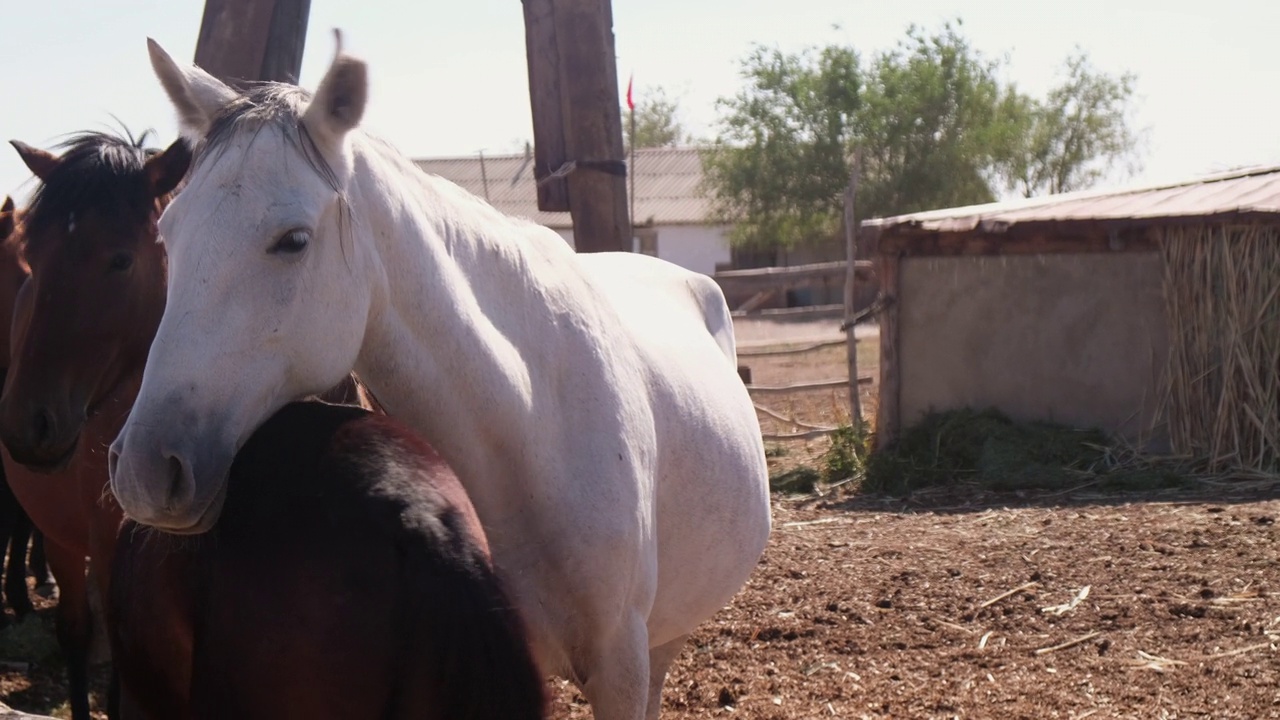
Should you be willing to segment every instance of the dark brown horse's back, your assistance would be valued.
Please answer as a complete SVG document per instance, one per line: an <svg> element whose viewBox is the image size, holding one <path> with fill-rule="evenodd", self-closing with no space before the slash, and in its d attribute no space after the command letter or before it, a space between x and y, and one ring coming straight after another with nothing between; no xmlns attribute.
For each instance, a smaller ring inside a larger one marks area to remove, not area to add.
<svg viewBox="0 0 1280 720"><path fill-rule="evenodd" d="M491 568L478 521L456 478L432 450L393 420L356 408L309 402L288 405L264 424L240 452L232 468L224 510L216 527L204 536L182 539L186 552L132 561L133 572L149 572L147 565L176 558L192 567L194 645L190 702L198 717L455 718L544 718L544 685L530 654L521 621ZM125 535L119 552L149 555L157 543L132 542ZM122 577L112 588L120 607L134 585Z"/></svg>

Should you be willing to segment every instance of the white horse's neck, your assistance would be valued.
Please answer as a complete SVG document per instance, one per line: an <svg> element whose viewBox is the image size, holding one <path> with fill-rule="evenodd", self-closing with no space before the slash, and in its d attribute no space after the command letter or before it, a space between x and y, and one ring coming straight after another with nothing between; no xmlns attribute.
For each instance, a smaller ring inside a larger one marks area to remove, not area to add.
<svg viewBox="0 0 1280 720"><path fill-rule="evenodd" d="M551 376L564 370L563 354L572 354L583 322L593 324L594 309L582 305L584 280L570 247L553 231L506 217L451 183L427 175L397 153L368 137L356 140L354 181L349 193L357 225L375 250L383 286L374 288L371 315L356 370L387 409L419 429L461 473L487 471L495 461L473 456L498 449L519 455L532 421L535 384L554 381ZM551 341L560 332L564 342Z"/></svg>

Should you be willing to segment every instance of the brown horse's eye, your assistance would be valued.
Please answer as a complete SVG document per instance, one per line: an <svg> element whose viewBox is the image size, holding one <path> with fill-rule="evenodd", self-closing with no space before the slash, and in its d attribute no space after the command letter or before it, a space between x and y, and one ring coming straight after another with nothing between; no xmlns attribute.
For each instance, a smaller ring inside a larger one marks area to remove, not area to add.
<svg viewBox="0 0 1280 720"><path fill-rule="evenodd" d="M109 272L122 272L127 270L133 265L133 254L126 252L117 252L111 258L109 264Z"/></svg>

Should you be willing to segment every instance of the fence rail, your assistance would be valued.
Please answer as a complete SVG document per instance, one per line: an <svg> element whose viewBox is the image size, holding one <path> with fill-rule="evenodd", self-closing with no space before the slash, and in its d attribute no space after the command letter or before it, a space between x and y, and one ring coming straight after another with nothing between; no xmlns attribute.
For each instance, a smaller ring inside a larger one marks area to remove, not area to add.
<svg viewBox="0 0 1280 720"><path fill-rule="evenodd" d="M844 305L838 304L782 308L765 308L764 305L793 289L805 287L839 285L847 282L848 265L845 260L791 266L719 271L712 276L727 297L731 298L736 305L732 310L734 317L838 317L844 313ZM874 267L871 261L859 260L854 262L854 274L858 279L867 280L874 278Z"/></svg>

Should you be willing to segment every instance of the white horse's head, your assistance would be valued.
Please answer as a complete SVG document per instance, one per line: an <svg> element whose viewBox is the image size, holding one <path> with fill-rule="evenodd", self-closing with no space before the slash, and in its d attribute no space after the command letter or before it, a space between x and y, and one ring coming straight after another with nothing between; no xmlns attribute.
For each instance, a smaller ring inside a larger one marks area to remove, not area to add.
<svg viewBox="0 0 1280 720"><path fill-rule="evenodd" d="M359 352L372 305L367 228L349 213L348 194L354 160L349 135L361 120L368 92L365 63L344 54L337 31L337 55L313 97L293 86L269 84L238 92L196 67L179 65L153 41L149 41L152 66L178 113L183 132L199 144L188 183L160 219L160 232L168 253L169 275L166 309L150 351L142 387L128 421L110 450L111 486L122 508L137 521L175 532L201 532L211 527L221 510L227 476L235 453L259 424L288 401L331 388L351 370Z"/></svg>

